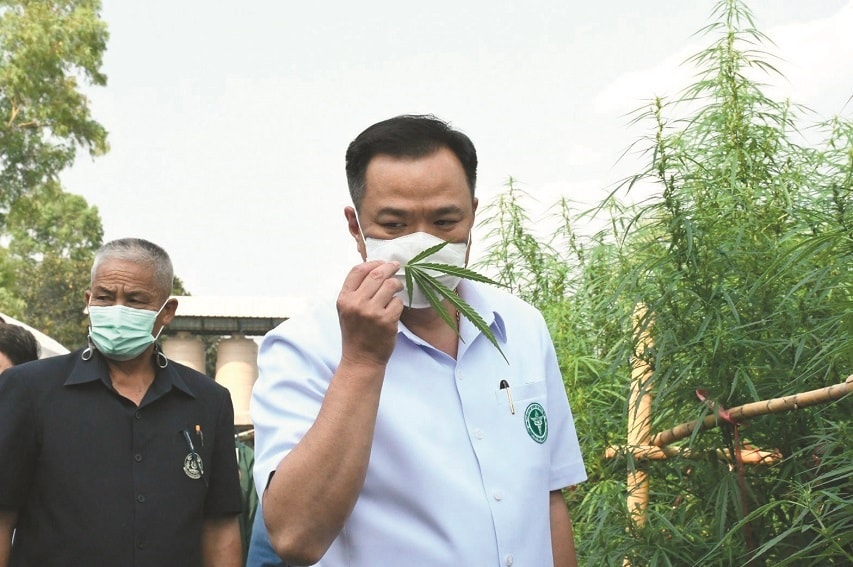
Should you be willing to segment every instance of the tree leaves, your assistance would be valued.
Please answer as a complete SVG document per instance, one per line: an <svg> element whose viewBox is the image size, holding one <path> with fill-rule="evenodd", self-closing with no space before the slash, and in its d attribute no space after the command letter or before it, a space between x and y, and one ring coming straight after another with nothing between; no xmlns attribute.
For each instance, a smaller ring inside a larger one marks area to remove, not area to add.
<svg viewBox="0 0 853 567"><path fill-rule="evenodd" d="M36 327L72 348L85 340L85 321L82 306L94 252L100 246L103 232L98 211L79 196L63 192L58 175L73 163L78 149L87 149L92 156L107 152L106 129L91 117L88 99L81 88L84 83L101 86L106 84L106 77L100 69L108 35L106 24L99 18L100 0L34 1L0 0L0 309Z"/></svg>
<svg viewBox="0 0 853 567"><path fill-rule="evenodd" d="M73 0L69 1L18 2L4 1L0 13L0 187L0 213L4 212L16 198L53 179L74 161L77 147L87 148L94 156L107 151L106 130L92 118L87 98L80 89L80 78L94 85L104 85L107 81L100 68L108 34L105 23L99 18L100 4L99 0Z"/></svg>

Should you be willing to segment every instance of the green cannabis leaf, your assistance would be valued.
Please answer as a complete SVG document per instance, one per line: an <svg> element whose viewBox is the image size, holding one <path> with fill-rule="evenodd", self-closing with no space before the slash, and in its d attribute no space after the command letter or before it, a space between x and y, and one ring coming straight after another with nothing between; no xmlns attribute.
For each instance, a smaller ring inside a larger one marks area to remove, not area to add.
<svg viewBox="0 0 853 567"><path fill-rule="evenodd" d="M413 283L417 284L430 304L444 321L459 335L459 330L456 323L442 303L442 298L447 300L483 334L495 347L508 364L507 359L497 342L496 338L488 325L476 311L455 292L440 282L433 276L433 272L443 273L474 281L500 286L497 282L470 269L446 264L425 262L422 261L446 246L449 242L442 242L423 251L411 259L404 268L405 279L410 301L412 301Z"/></svg>

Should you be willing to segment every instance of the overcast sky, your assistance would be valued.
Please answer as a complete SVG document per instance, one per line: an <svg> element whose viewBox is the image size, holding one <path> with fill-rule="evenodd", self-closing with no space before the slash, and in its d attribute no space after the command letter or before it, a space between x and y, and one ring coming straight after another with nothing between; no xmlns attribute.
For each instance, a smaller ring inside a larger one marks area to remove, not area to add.
<svg viewBox="0 0 853 567"><path fill-rule="evenodd" d="M510 175L545 205L562 196L589 203L637 166L635 161L616 161L630 143L649 132L644 126L629 126L626 114L656 95L672 95L690 82L691 70L678 64L712 41L693 34L707 23L716 0L613 0L606 2L527 0L312 2L193 0L104 0L103 15L111 35L103 69L109 78L108 87L90 90L94 116L110 131L111 152L94 160L85 155L62 177L67 190L82 195L100 211L107 240L128 236L141 236L164 246L172 256L176 271L193 295L247 295L300 297L335 294L349 268L360 260L341 213L349 203L342 159L347 145L361 130L375 122L401 113L433 113L468 133L477 147L480 160L478 190L482 208L499 192ZM773 79L772 93L812 107L817 119L853 111L853 0L750 0L758 28L772 37L785 80Z"/></svg>

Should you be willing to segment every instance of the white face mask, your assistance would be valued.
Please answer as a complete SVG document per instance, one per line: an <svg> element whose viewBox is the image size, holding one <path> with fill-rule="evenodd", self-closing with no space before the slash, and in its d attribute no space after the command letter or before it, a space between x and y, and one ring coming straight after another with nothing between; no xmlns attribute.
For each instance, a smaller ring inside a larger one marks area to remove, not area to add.
<svg viewBox="0 0 853 567"><path fill-rule="evenodd" d="M410 259L429 248L445 242L440 238L424 232L418 232L387 240L364 237L367 260L396 261L400 263L400 268L394 277L403 284L404 289L396 294L407 307L418 308L426 308L431 306L421 288L416 283L409 302L409 293L406 287L404 268ZM468 246L468 242L449 243L433 255L423 260L427 262L445 264L461 267L465 267ZM450 289L456 289L461 279L460 277L429 271L437 280Z"/></svg>

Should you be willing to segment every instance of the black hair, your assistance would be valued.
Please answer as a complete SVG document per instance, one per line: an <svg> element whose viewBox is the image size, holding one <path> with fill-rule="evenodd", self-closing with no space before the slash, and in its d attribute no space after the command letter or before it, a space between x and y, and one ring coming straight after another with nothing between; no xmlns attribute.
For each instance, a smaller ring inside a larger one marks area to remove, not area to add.
<svg viewBox="0 0 853 567"><path fill-rule="evenodd" d="M430 155L442 148L446 148L453 152L461 163L473 199L475 190L477 171L477 157L475 148L468 136L432 115L403 115L379 122L367 128L350 143L346 153L346 172L351 197L354 207L359 210L365 191L365 176L368 165L372 158L381 154L397 157L406 157L417 158Z"/></svg>
<svg viewBox="0 0 853 567"><path fill-rule="evenodd" d="M17 325L5 323L0 323L0 351L5 355L14 366L20 364L38 359L40 350L38 342L32 333L23 327Z"/></svg>

